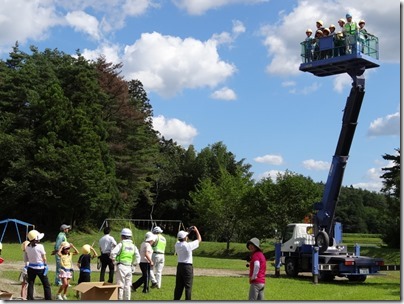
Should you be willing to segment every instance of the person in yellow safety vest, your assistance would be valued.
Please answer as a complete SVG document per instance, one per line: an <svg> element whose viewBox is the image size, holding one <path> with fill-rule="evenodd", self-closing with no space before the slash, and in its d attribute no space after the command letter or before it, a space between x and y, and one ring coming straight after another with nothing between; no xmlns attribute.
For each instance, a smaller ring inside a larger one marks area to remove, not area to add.
<svg viewBox="0 0 404 304"><path fill-rule="evenodd" d="M358 25L352 19L352 15L350 14L346 14L346 17L347 21L344 26L346 38L347 46L347 52L352 54L357 52L357 48L356 47L357 41Z"/></svg>
<svg viewBox="0 0 404 304"><path fill-rule="evenodd" d="M156 239L152 246L153 250L152 258L154 265L150 272L150 276L152 284L150 288L156 288L160 289L162 281L162 273L165 263L165 258L166 238L162 234L163 230L158 226L153 228L152 232L156 235Z"/></svg>
<svg viewBox="0 0 404 304"><path fill-rule="evenodd" d="M118 300L130 300L131 295L132 275L134 271L134 267L138 265L140 261L140 255L138 249L132 240L132 231L128 228L123 228L121 232L121 242L116 245L112 250L110 256L116 265L116 283L120 286L118 289Z"/></svg>

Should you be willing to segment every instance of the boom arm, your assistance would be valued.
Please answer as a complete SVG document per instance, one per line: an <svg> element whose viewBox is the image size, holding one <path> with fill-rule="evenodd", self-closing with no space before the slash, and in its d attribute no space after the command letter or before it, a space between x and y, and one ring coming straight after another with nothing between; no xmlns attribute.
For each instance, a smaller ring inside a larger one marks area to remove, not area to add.
<svg viewBox="0 0 404 304"><path fill-rule="evenodd" d="M314 226L317 244L321 251L325 251L332 240L334 235L333 226L335 211L342 183L343 177L356 127L359 114L365 92L365 79L363 75L364 69L347 72L353 79L352 87L345 106L341 130L335 153L332 162L321 202L314 205L314 209L318 210L314 218Z"/></svg>

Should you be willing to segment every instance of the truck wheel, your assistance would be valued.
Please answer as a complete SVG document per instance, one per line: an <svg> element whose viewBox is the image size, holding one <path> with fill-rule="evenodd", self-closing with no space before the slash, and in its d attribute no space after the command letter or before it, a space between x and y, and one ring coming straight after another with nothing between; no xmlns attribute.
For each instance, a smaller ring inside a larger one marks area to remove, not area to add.
<svg viewBox="0 0 404 304"><path fill-rule="evenodd" d="M334 280L335 276L335 275L328 271L321 271L319 274L319 280L325 282L330 282Z"/></svg>
<svg viewBox="0 0 404 304"><path fill-rule="evenodd" d="M292 277L297 277L298 275L298 262L294 259L290 258L286 260L285 267L285 271L287 275L287 276Z"/></svg>
<svg viewBox="0 0 404 304"><path fill-rule="evenodd" d="M349 280L349 281L354 282L364 282L366 280L367 276L365 275L356 275L354 276L347 276Z"/></svg>
<svg viewBox="0 0 404 304"><path fill-rule="evenodd" d="M328 248L330 241L329 242L329 237L327 233L323 231L321 231L317 234L316 239L316 243L319 247L320 253L321 253L325 252Z"/></svg>

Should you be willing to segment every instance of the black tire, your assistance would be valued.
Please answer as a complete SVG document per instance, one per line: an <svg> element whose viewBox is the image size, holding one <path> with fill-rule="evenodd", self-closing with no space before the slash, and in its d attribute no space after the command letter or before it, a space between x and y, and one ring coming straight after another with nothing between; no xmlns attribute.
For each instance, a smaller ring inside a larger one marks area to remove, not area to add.
<svg viewBox="0 0 404 304"><path fill-rule="evenodd" d="M365 275L357 275L353 276L348 276L349 281L354 282L364 282L366 280L367 276Z"/></svg>
<svg viewBox="0 0 404 304"><path fill-rule="evenodd" d="M330 243L328 234L326 232L322 231L321 231L317 234L316 239L316 243L319 248L320 253L321 253L325 252L328 248Z"/></svg>
<svg viewBox="0 0 404 304"><path fill-rule="evenodd" d="M332 282L334 280L335 276L335 275L328 271L321 271L319 274L319 280L325 282Z"/></svg>
<svg viewBox="0 0 404 304"><path fill-rule="evenodd" d="M298 263L296 259L290 258L286 260L285 267L285 271L287 275L287 276L292 277L297 277L299 272L298 271Z"/></svg>

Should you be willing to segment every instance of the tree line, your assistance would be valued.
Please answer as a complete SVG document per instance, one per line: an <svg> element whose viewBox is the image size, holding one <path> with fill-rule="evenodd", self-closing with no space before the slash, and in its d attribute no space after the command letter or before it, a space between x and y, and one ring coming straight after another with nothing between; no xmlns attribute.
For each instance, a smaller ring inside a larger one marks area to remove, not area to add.
<svg viewBox="0 0 404 304"><path fill-rule="evenodd" d="M56 49L40 51L32 45L29 54L21 51L17 42L6 60L0 60L0 199L2 206L2 217L20 219L34 224L43 231L54 231L63 223L72 224L76 229L83 230L99 227L105 218L170 219L183 221L185 225L198 225L206 240L227 242L234 241L243 242L251 237L268 238L291 222L300 222L313 212L313 203L321 200L324 184L314 182L311 178L289 171L278 175L275 181L269 178L256 181L252 178L251 165L239 159L221 142L214 143L197 152L192 144L186 149L155 131L152 124L153 110L142 84L139 80L125 81L121 74L122 64L108 63L103 56L94 61L86 60L78 51L72 56ZM400 149L397 155L384 154L383 158L395 162L393 167L384 168L382 192L378 193L349 187L342 187L335 218L343 223L345 232L383 234L386 242L394 247L400 228Z"/></svg>

